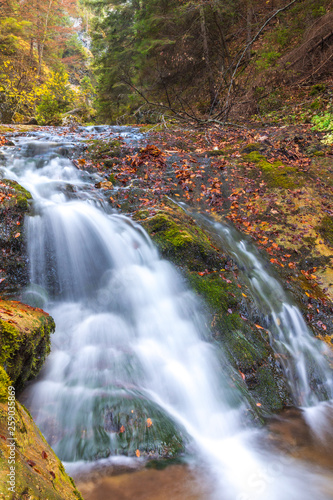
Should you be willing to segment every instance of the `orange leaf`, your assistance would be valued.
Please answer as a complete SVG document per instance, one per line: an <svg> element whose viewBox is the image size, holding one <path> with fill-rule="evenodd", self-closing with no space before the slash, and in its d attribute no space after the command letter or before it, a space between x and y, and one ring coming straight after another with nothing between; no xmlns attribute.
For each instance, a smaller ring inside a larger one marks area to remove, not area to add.
<svg viewBox="0 0 333 500"><path fill-rule="evenodd" d="M254 325L259 329L264 329L264 328L257 324Z"/></svg>
<svg viewBox="0 0 333 500"><path fill-rule="evenodd" d="M21 233L19 232L15 234L14 237L14 238L18 238L19 237Z"/></svg>
<svg viewBox="0 0 333 500"><path fill-rule="evenodd" d="M147 426L148 428L152 426L152 421L149 417L146 422L147 422Z"/></svg>
<svg viewBox="0 0 333 500"><path fill-rule="evenodd" d="M124 433L125 431L125 427L122 425L119 431L119 433Z"/></svg>
<svg viewBox="0 0 333 500"><path fill-rule="evenodd" d="M139 450L137 448L136 452L136 456L139 457L140 457L141 454Z"/></svg>

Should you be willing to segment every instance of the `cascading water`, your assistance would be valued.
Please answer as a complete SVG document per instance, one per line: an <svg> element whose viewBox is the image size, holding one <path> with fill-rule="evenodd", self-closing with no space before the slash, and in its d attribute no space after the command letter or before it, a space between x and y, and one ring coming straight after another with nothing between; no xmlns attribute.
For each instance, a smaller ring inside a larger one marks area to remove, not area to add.
<svg viewBox="0 0 333 500"><path fill-rule="evenodd" d="M184 285L174 268L165 261L161 260L145 232L123 216L107 213L95 192L91 180L81 175L68 160L58 155L64 148L56 138L37 137L35 141L20 139L20 148L7 161L5 176L16 180L32 193L35 201L35 215L27 219L26 224L31 270L31 286L26 293L26 300L37 300L55 319L57 326L52 345L52 351L40 377L27 391L28 405L42 431L61 459L67 462L94 461L110 455L134 454L141 442L152 453L172 447L179 450L184 440L188 450L210 477L213 498L220 500L307 500L331 498L321 476L313 474L290 458L263 450L259 443L264 440L264 433L243 426L241 409L248 405L230 382L231 368L209 341L209 333L202 327L204 323L197 300ZM292 339L285 338L284 343L294 349ZM272 314L277 316L282 312L274 308Z"/></svg>
<svg viewBox="0 0 333 500"><path fill-rule="evenodd" d="M296 405L306 407L314 406L320 402L333 398L333 383L332 372L326 358L329 354L329 350L325 344L314 337L309 330L299 310L287 296L280 284L272 275L254 247L237 231L231 227L211 220L201 215L197 215L198 219L212 232L218 244L234 258L248 283L250 289L259 309L265 316L266 325L270 334L273 349L278 355Z"/></svg>

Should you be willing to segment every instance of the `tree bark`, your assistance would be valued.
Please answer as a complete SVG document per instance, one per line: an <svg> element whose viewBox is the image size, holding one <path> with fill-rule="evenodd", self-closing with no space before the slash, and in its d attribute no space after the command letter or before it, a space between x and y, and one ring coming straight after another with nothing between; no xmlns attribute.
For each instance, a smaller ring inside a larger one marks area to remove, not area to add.
<svg viewBox="0 0 333 500"><path fill-rule="evenodd" d="M209 52L206 24L205 15L203 6L200 6L200 20L201 32L203 43L203 57L205 61L208 83L209 87L210 101L210 105L212 106L216 105L215 92L215 87L213 73L212 68L210 63Z"/></svg>

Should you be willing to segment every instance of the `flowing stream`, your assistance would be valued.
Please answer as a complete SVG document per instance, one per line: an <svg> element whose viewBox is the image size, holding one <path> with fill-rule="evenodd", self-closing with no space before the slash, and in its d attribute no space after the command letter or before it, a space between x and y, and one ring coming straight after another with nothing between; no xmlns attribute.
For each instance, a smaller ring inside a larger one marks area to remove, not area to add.
<svg viewBox="0 0 333 500"><path fill-rule="evenodd" d="M212 344L196 297L185 285L173 266L160 258L148 235L128 218L110 211L94 187L97 177L79 172L67 157L74 149L80 137L40 133L14 139L18 145L10 152L6 152L6 164L2 169L4 177L16 180L33 194L35 214L27 218L25 223L29 254L31 285L25 292L24 301L44 308L54 317L57 327L52 342L52 351L39 378L28 389L25 396L32 414L50 444L66 465L121 461L133 466L143 461L138 452L144 449L150 457L175 454L185 446L187 458L208 478L211 498L218 500L327 500L333 497L325 478L289 457L267 450L264 431L255 430L244 421L243 415L248 403L231 382L232 369L224 357ZM280 285L270 277L257 256L227 229L222 227L215 228L232 255L237 247L237 258L250 273L250 281L254 296L259 296L271 328L273 345L286 359L284 367L297 404L313 409L332 398L332 375L321 348L311 337L297 308L289 302ZM100 129L81 129L81 138L121 135L127 140L141 141L134 129L105 127Z"/></svg>

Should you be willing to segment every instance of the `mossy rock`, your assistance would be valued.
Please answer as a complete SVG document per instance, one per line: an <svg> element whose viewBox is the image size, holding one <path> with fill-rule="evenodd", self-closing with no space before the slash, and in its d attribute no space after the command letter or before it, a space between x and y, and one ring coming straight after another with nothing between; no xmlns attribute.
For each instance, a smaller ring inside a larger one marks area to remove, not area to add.
<svg viewBox="0 0 333 500"><path fill-rule="evenodd" d="M1 262L0 278L1 290L10 293L15 293L20 288L26 285L28 281L28 275L26 253L26 244L21 226L25 215L30 209L32 198L31 194L24 188L14 181L2 179L0 183L0 246L3 250Z"/></svg>
<svg viewBox="0 0 333 500"><path fill-rule="evenodd" d="M15 398L26 382L37 375L50 349L50 335L54 330L54 320L42 310L30 307L15 301L8 301L0 300L0 307L0 486L0 500L44 500L83 499L75 487L73 480L65 473L63 466L41 434L29 413ZM9 417L15 415L15 423L9 426ZM12 473L12 483L9 483L10 477L8 473Z"/></svg>
<svg viewBox="0 0 333 500"><path fill-rule="evenodd" d="M225 353L232 366L243 375L240 381L243 391L252 402L252 406L261 416L279 410L286 404L290 404L291 400L287 385L277 364L269 340L267 332L256 327L252 317L258 317L258 311L245 284L239 282L237 273L222 269L230 259L214 247L205 231L198 226L191 217L187 215L178 207L168 206L153 217L144 219L146 211L138 211L134 217L148 232L164 256L180 267L190 286L201 298L211 323L210 327L215 340ZM265 384L270 380L269 391ZM261 403L261 408L256 407L256 403Z"/></svg>
<svg viewBox="0 0 333 500"><path fill-rule="evenodd" d="M161 252L162 256L170 260L178 266L185 266L190 270L201 270L203 266L212 266L217 268L221 267L221 255L215 250L208 237L194 222L191 218L184 213L180 208L169 209L166 206L165 210L161 211L152 217L141 221L141 223ZM141 211L138 218L141 219Z"/></svg>
<svg viewBox="0 0 333 500"><path fill-rule="evenodd" d="M4 367L13 384L17 390L21 390L27 381L36 376L40 370L46 357L49 353L50 349L50 335L54 331L55 327L54 321L48 314L41 310L20 303L15 301L2 301L0 303L0 365Z"/></svg>
<svg viewBox="0 0 333 500"><path fill-rule="evenodd" d="M191 286L205 302L209 308L211 316L211 329L215 339L222 348L232 366L241 373L254 407L257 403L261 404L259 414L265 415L282 409L284 405L291 404L291 398L283 375L276 362L273 351L270 345L268 335L265 330L258 329L250 319L246 321L241 311L245 312L250 317L242 292L235 282L230 272L228 276L229 283L221 278L218 273L209 274L202 276L192 272L188 274L188 279Z"/></svg>
<svg viewBox="0 0 333 500"><path fill-rule="evenodd" d="M21 210L26 211L29 209L29 200L32 200L32 196L29 191L28 191L22 186L15 181L7 179L3 179L3 182L11 189L7 190L11 193L11 198L9 203L4 203L8 206L14 204L18 206Z"/></svg>
<svg viewBox="0 0 333 500"><path fill-rule="evenodd" d="M73 481L66 473L63 466L43 437L28 412L17 400L15 406L15 430L12 437L8 425L8 415L7 402L0 402L0 500L6 500L83 500ZM8 481L14 479L13 484ZM13 486L14 491L8 489ZM11 459L16 461L11 463ZM14 472L12 476L8 475Z"/></svg>
<svg viewBox="0 0 333 500"><path fill-rule="evenodd" d="M296 168L284 166L278 159L272 163L268 162L267 159L256 151L252 151L252 152L244 156L245 160L251 163L255 163L261 170L263 174L263 178L270 188L294 189L303 184L303 180L299 177L299 173Z"/></svg>
<svg viewBox="0 0 333 500"><path fill-rule="evenodd" d="M119 157L121 154L121 147L122 143L120 141L116 140L105 141L96 139L97 140L90 140L88 143L88 148L89 156L94 159L98 159L101 160L105 155L109 158Z"/></svg>

